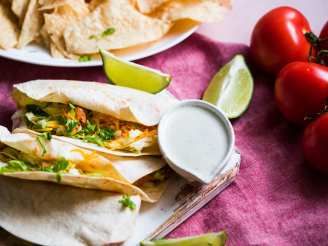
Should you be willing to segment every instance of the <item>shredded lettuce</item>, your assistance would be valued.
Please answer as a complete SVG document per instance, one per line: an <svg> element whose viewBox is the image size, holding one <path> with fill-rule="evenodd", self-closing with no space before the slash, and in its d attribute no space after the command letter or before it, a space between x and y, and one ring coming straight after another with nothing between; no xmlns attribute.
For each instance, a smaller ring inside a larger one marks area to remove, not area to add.
<svg viewBox="0 0 328 246"><path fill-rule="evenodd" d="M50 141L52 137L50 133L49 132L45 132L38 135L36 139L42 150L42 155L45 155L47 152L46 146L45 145L46 141Z"/></svg>
<svg viewBox="0 0 328 246"><path fill-rule="evenodd" d="M48 132L60 136L66 136L79 139L86 142L93 143L97 145L112 149L123 150L135 152L141 152L143 149L153 145L156 141L157 132L155 128L150 128L131 122L121 121L112 117L103 115L101 113L93 112L70 103L66 104L56 103L39 103L42 105L28 104L25 108L25 117L26 125L31 129L40 132ZM42 139L38 139L38 141L43 150L44 155L46 153L46 149L44 147L44 142Z"/></svg>
<svg viewBox="0 0 328 246"><path fill-rule="evenodd" d="M19 160L10 160L7 165L0 168L0 173L10 172L14 172L27 171L30 169L29 166L29 164L24 162L25 161Z"/></svg>

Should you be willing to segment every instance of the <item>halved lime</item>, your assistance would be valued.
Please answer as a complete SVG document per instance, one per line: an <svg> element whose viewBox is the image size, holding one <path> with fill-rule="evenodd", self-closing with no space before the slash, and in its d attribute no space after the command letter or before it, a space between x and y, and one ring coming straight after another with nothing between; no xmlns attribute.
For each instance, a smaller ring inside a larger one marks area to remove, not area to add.
<svg viewBox="0 0 328 246"><path fill-rule="evenodd" d="M215 246L224 246L226 242L227 238L227 234L224 231L217 233L210 233L202 235L197 236L180 238L174 239L163 239L151 241L142 241L139 246L210 246L208 245Z"/></svg>
<svg viewBox="0 0 328 246"><path fill-rule="evenodd" d="M104 50L99 50L103 61L103 66L105 73L110 81L114 84L121 86L137 89L151 93L157 93L161 91L166 88L169 84L171 80L171 76L163 73L157 70L153 69L131 62L123 60Z"/></svg>
<svg viewBox="0 0 328 246"><path fill-rule="evenodd" d="M212 79L210 83L203 96L203 100L207 101L215 105L225 112L228 118L235 118L239 117L242 113L246 111L251 100L253 92L253 79L251 74L248 68L242 55L236 55L232 60L221 68L215 75Z"/></svg>

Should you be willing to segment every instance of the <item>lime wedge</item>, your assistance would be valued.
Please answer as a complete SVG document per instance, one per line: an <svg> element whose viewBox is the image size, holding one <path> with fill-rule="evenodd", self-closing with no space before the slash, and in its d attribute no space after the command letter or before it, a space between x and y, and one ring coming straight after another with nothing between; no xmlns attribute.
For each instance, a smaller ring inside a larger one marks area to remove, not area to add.
<svg viewBox="0 0 328 246"><path fill-rule="evenodd" d="M176 239L165 239L150 241L142 241L139 246L210 246L208 245L215 246L224 246L226 242L227 238L227 234L224 232L221 232L217 233L211 233L198 236L180 238Z"/></svg>
<svg viewBox="0 0 328 246"><path fill-rule="evenodd" d="M248 68L242 55L236 55L232 60L221 68L215 75L212 79L210 83L203 96L203 100L204 100L213 104L220 108L220 109L226 113L227 117L231 119L236 118L246 111L251 100L253 92L253 79L251 74Z"/></svg>
<svg viewBox="0 0 328 246"><path fill-rule="evenodd" d="M103 61L103 66L105 73L110 81L114 84L121 86L137 89L151 93L157 93L161 91L166 88L169 84L171 80L171 76L163 73L157 70L153 69L134 63L123 60L104 50L99 50Z"/></svg>

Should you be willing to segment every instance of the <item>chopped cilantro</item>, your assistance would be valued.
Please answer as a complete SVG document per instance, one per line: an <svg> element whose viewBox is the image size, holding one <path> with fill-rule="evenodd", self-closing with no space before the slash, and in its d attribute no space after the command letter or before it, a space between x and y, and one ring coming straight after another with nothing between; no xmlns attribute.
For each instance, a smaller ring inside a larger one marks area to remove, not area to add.
<svg viewBox="0 0 328 246"><path fill-rule="evenodd" d="M91 40L93 39L98 41L99 40L102 38L104 38L115 33L116 30L114 29L116 28L110 27L106 29L99 35L97 35L93 34L89 36L90 41Z"/></svg>
<svg viewBox="0 0 328 246"><path fill-rule="evenodd" d="M52 137L50 133L49 132L45 132L41 134L40 134L36 139L42 150L42 155L46 154L47 151L45 146L45 142L51 140Z"/></svg>
<svg viewBox="0 0 328 246"><path fill-rule="evenodd" d="M114 136L115 133L113 129L109 128L101 128L103 129L99 129L99 137L103 140L111 140Z"/></svg>
<svg viewBox="0 0 328 246"><path fill-rule="evenodd" d="M123 195L122 199L119 200L119 202L122 206L124 208L129 208L130 210L134 210L136 208L136 204L132 201L129 195Z"/></svg>
<svg viewBox="0 0 328 246"><path fill-rule="evenodd" d="M98 38L98 36L93 34L94 35L90 35L89 38L89 39L93 39L97 40Z"/></svg>
<svg viewBox="0 0 328 246"><path fill-rule="evenodd" d="M101 37L103 38L110 35L114 34L116 30L114 30L116 29L111 27L109 28L108 28L102 32Z"/></svg>
<svg viewBox="0 0 328 246"><path fill-rule="evenodd" d="M103 146L104 145L103 141L100 137L96 135L91 135L93 136L85 136L84 140L87 142L92 143L94 143L100 146Z"/></svg>
<svg viewBox="0 0 328 246"><path fill-rule="evenodd" d="M57 183L60 183L62 178L61 173L56 173L56 179Z"/></svg>
<svg viewBox="0 0 328 246"><path fill-rule="evenodd" d="M62 158L60 159L59 159L55 162L53 167L52 168L53 172L57 172L58 174L58 172L66 170L69 165L69 162L66 160Z"/></svg>
<svg viewBox="0 0 328 246"><path fill-rule="evenodd" d="M89 55L82 55L80 56L78 61L81 62L86 62L91 61L91 56Z"/></svg>
<svg viewBox="0 0 328 246"><path fill-rule="evenodd" d="M70 133L72 132L74 128L78 125L78 121L77 120L67 119L65 123L66 129L67 132Z"/></svg>
<svg viewBox="0 0 328 246"><path fill-rule="evenodd" d="M87 121L86 127L82 130L84 130L84 133L89 134L95 132L96 128L96 124L93 124L89 122L91 121Z"/></svg>
<svg viewBox="0 0 328 246"><path fill-rule="evenodd" d="M10 160L7 165L0 168L0 173L10 172L21 171L27 171L29 169L28 164L23 161L19 160Z"/></svg>

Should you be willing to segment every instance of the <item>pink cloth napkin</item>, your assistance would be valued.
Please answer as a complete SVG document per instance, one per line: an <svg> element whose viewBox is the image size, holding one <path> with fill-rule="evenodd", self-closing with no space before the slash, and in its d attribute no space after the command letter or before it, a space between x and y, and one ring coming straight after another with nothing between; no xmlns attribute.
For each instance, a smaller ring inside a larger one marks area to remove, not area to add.
<svg viewBox="0 0 328 246"><path fill-rule="evenodd" d="M226 230L229 236L229 245L328 245L328 179L313 172L305 166L298 143L301 136L301 130L288 125L282 118L275 105L273 94L273 81L265 78L260 75L256 75L256 85L253 99L249 109L241 118L233 122L237 140L237 146L242 154L242 160L240 173L236 181L221 194L170 234L169 238L222 230ZM198 34L194 34L184 42L164 52L140 61L140 63L159 69L172 75L174 80L168 89L179 98L200 98L203 92L211 78L220 67L238 53L246 54L248 49L245 45L227 44L212 41ZM9 96L12 84L34 79L70 79L105 82L106 80L101 68L76 69L52 68L31 65L0 59L0 124L10 126L10 116L14 110L14 105Z"/></svg>

